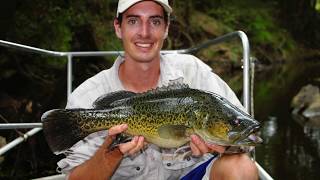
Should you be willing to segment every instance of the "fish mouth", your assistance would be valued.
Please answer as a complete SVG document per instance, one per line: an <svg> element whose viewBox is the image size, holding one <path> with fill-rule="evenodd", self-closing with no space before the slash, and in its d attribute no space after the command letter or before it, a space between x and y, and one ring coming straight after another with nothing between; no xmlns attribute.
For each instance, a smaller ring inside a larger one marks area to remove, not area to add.
<svg viewBox="0 0 320 180"><path fill-rule="evenodd" d="M255 124L244 130L239 137L239 138L234 141L235 142L237 142L234 144L241 145L253 145L260 144L262 143L262 139L254 133L257 133L259 131L260 127L260 125L259 124Z"/></svg>
<svg viewBox="0 0 320 180"><path fill-rule="evenodd" d="M238 133L234 132L229 135L229 138L233 144L240 145L250 145L259 143L261 138L259 137L253 138L254 134L259 131L260 127L260 124L255 124L251 126L242 131L243 132Z"/></svg>
<svg viewBox="0 0 320 180"><path fill-rule="evenodd" d="M258 132L260 128L260 124L255 124L245 130L243 133L244 134L250 134Z"/></svg>

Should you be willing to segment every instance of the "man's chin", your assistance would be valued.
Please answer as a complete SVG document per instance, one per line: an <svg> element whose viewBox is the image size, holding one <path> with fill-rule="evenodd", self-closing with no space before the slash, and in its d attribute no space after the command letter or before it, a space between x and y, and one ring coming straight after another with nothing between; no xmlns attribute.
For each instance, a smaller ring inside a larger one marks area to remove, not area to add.
<svg viewBox="0 0 320 180"><path fill-rule="evenodd" d="M153 59L140 59L142 58L135 60L140 63L149 63L155 60Z"/></svg>
<svg viewBox="0 0 320 180"><path fill-rule="evenodd" d="M151 57L151 55L147 55L143 53L138 55L137 55L135 59L137 62L144 63L148 63L153 61L157 59L158 58L160 58L160 56L156 56L152 55Z"/></svg>

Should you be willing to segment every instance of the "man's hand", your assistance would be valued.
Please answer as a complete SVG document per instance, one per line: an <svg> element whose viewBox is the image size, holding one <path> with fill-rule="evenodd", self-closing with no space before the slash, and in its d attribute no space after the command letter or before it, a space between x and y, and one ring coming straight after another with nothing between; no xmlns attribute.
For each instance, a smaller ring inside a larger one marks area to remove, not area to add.
<svg viewBox="0 0 320 180"><path fill-rule="evenodd" d="M133 155L138 152L143 148L145 143L144 142L144 137L142 136L134 136L132 140L131 141L126 143L120 144L118 146L119 149L122 154ZM108 130L108 136L113 136L113 137L117 134L121 133L127 130L128 128L127 124L121 124L123 125L118 125L113 127Z"/></svg>
<svg viewBox="0 0 320 180"><path fill-rule="evenodd" d="M69 176L69 180L75 179L79 180L84 179L110 179L114 172L118 167L122 159L124 154L132 155L139 151L144 145L144 138L139 136L134 137L130 142L119 144L118 147L111 149L109 148L115 138L116 135L123 132L127 130L128 126L125 124L114 126L108 130L108 135L102 145L90 159L84 163L78 166L72 170Z"/></svg>
<svg viewBox="0 0 320 180"><path fill-rule="evenodd" d="M193 134L189 137L191 138L190 145L193 157L194 156L201 156L206 153L211 153L215 152L222 153L225 151L225 147L223 146L215 145L206 143L198 136Z"/></svg>

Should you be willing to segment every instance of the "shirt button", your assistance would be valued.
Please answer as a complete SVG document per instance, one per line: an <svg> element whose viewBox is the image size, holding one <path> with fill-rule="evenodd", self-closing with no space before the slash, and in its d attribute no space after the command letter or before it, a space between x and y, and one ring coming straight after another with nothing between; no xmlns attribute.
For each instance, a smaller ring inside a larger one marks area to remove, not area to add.
<svg viewBox="0 0 320 180"><path fill-rule="evenodd" d="M167 166L171 166L171 163L167 163Z"/></svg>
<svg viewBox="0 0 320 180"><path fill-rule="evenodd" d="M139 171L140 171L140 167L136 167L136 170Z"/></svg>

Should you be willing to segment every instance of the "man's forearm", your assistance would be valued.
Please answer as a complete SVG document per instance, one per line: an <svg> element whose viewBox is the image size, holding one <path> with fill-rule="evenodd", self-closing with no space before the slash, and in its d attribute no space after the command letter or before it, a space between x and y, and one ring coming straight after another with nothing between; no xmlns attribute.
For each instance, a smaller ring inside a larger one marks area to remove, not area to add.
<svg viewBox="0 0 320 180"><path fill-rule="evenodd" d="M103 180L110 179L113 174L119 165L123 157L123 155L118 148L116 148L112 151L108 152L105 152L104 149L100 148L91 159L80 165L73 170L71 172L69 176L69 180L73 180L77 179L78 180L86 179Z"/></svg>

